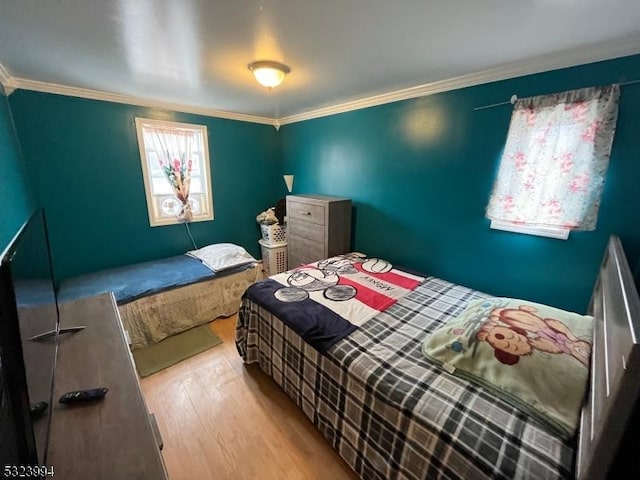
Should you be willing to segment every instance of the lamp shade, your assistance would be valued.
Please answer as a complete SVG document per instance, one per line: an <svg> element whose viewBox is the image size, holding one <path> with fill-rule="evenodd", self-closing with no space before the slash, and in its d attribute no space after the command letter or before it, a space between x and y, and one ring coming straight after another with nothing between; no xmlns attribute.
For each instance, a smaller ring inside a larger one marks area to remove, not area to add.
<svg viewBox="0 0 640 480"><path fill-rule="evenodd" d="M288 192L291 193L292 191L293 184L294 180L294 175L288 174L283 176Z"/></svg>
<svg viewBox="0 0 640 480"><path fill-rule="evenodd" d="M290 72L290 68L287 66L278 62L272 61L257 61L248 65L249 70L251 71L258 82L269 89L279 86L283 81L286 75Z"/></svg>

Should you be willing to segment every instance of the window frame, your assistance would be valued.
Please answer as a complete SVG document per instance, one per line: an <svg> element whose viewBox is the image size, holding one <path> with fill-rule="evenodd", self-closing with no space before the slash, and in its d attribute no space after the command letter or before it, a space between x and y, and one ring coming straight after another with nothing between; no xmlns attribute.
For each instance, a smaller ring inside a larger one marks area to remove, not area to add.
<svg viewBox="0 0 640 480"><path fill-rule="evenodd" d="M153 176L150 171L143 130L144 126L153 126L185 129L198 132L202 139L202 149L197 149L202 155L202 165L203 171L200 175L206 184L204 191L206 213L198 215L194 213L192 219L189 223L214 220L214 206L212 188L212 180L208 140L208 130L206 125L195 124L139 117L135 117L136 130L143 178L149 223L151 227L173 225L185 223L176 217L162 217L156 214L156 197L160 195L153 195Z"/></svg>
<svg viewBox="0 0 640 480"><path fill-rule="evenodd" d="M491 219L490 224L491 229L506 231L516 233L553 238L563 240L567 240L570 234L571 230L558 227L557 228L551 227L525 225L507 221Z"/></svg>

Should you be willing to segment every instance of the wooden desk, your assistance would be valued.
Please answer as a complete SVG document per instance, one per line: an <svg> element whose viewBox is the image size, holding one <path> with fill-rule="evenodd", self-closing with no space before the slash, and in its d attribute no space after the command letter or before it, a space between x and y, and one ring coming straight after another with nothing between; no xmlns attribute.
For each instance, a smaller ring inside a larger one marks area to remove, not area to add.
<svg viewBox="0 0 640 480"><path fill-rule="evenodd" d="M126 342L116 304L111 294L97 296L60 305L61 328L82 325L87 326L83 331L61 335L55 371L54 405L47 463L55 468L55 477L64 479L145 480L166 479L167 475L152 425L141 391L130 351ZM95 387L108 387L109 391L103 400L92 403L63 405L56 400L67 391L86 389Z"/></svg>

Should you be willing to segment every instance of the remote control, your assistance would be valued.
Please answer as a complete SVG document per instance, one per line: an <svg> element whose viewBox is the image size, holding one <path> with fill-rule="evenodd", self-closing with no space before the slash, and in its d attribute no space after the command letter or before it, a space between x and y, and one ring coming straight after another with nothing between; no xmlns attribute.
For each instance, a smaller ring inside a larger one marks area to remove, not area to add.
<svg viewBox="0 0 640 480"><path fill-rule="evenodd" d="M101 388L90 389L84 390L67 392L60 397L59 402L62 403L80 402L96 400L102 399L106 394L109 388L103 387Z"/></svg>

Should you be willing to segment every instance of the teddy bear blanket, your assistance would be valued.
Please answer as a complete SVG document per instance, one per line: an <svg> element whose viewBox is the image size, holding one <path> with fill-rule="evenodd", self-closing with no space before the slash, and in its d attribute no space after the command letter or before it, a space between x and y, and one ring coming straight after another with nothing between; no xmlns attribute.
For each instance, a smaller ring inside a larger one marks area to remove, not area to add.
<svg viewBox="0 0 640 480"><path fill-rule="evenodd" d="M269 310L295 331L308 343L322 353L363 324L392 305L423 282L424 278L396 269L387 261L375 258L368 258L362 254L352 253L305 265L291 271L272 276L251 286L244 295Z"/></svg>
<svg viewBox="0 0 640 480"><path fill-rule="evenodd" d="M491 298L472 301L458 317L448 322L428 336L423 343L423 353L448 372L478 383L491 390L506 401L543 422L566 439L575 435L587 383L591 346L593 318L568 312L544 305L509 298Z"/></svg>

